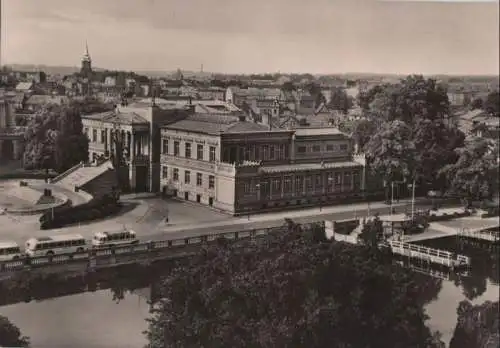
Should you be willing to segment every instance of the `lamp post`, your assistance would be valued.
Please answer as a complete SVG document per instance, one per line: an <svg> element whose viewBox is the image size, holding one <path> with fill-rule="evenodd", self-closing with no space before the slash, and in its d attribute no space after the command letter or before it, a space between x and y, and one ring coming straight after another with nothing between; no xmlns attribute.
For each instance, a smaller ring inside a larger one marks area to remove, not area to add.
<svg viewBox="0 0 500 348"><path fill-rule="evenodd" d="M416 186L415 182L415 178L414 177L412 184L408 185L409 188L411 185L412 191L411 209L411 214L412 222L414 219L414 215L415 197L415 186Z"/></svg>

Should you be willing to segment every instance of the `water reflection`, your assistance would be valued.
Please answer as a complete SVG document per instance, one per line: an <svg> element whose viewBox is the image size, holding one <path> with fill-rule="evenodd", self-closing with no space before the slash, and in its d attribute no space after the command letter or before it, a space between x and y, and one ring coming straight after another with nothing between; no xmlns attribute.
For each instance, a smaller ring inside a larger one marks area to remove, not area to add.
<svg viewBox="0 0 500 348"><path fill-rule="evenodd" d="M146 343L142 333L147 327L146 319L149 311L148 299L155 299L156 290L159 279L168 274L177 264L171 261L158 263L148 267L137 265L107 269L84 275L80 274L68 276L50 275L34 278L28 273L20 273L14 279L0 281L0 312L20 328L23 334L30 337L34 347L141 347ZM427 291L422 294L421 304L426 305L430 327L441 332L446 343L450 342L457 322L457 305L464 299L471 300L473 304L481 304L486 300L498 300L498 252L461 242L455 238L445 238L421 244L444 249L457 251L472 258L470 273L457 274L449 271L445 268L431 267L427 264L411 262L403 258L399 261L414 270L418 281L424 284ZM144 294L136 295L140 290Z"/></svg>
<svg viewBox="0 0 500 348"><path fill-rule="evenodd" d="M457 320L457 309L461 301L466 300L470 301L474 305L478 305L482 304L486 301L498 301L499 285L498 262L499 264L498 246L493 246L490 244L453 237L448 237L418 243L431 247L453 251L471 257L471 265L469 271L462 274L449 273L448 281L443 282L442 288L437 299L426 306L427 311L430 317L429 324L432 329L440 331L443 335L442 339L448 344L453 336Z"/></svg>

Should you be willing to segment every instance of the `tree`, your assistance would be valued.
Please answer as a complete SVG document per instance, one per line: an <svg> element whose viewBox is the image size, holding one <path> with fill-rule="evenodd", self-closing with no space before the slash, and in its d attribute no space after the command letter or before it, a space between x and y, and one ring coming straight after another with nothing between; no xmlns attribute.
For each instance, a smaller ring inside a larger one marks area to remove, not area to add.
<svg viewBox="0 0 500 348"><path fill-rule="evenodd" d="M187 265L178 268L161 281L160 298L153 306L147 334L150 348L165 347L312 347L442 347L442 342L435 342L435 337L425 325L426 316L423 309L429 282L418 283L414 275L401 267L393 264L390 255L373 248L353 246L342 243L319 242L305 237L306 231L291 229L287 233L274 235L251 244L222 243L205 249Z"/></svg>
<svg viewBox="0 0 500 348"><path fill-rule="evenodd" d="M383 240L383 233L384 231L382 222L377 213L373 220L368 221L364 223L361 233L360 232L359 237L364 244L373 247L377 248L379 243Z"/></svg>
<svg viewBox="0 0 500 348"><path fill-rule="evenodd" d="M425 79L420 75L410 75L397 84L387 84L375 89L372 93L373 97L369 105L369 110L371 115L380 121L387 121L400 120L412 126L418 119L425 119L429 120L444 119L449 116L449 102L446 89L441 86L432 79Z"/></svg>
<svg viewBox="0 0 500 348"><path fill-rule="evenodd" d="M495 154L491 154L489 142L485 139L475 138L467 143L465 147L457 149L458 159L455 163L446 165L441 169L440 173L446 177L448 184L447 190L449 194L457 195L464 198L468 206L472 200L479 200L490 199L498 189L498 163Z"/></svg>
<svg viewBox="0 0 500 348"><path fill-rule="evenodd" d="M384 179L386 191L386 199L389 200L390 192L390 182L405 180L411 182L414 176L416 165L415 161L417 148L412 140L412 130L404 122L396 120L392 122L383 124L381 128L370 140L366 145L366 155L371 164L370 169L375 175L378 175Z"/></svg>
<svg viewBox="0 0 500 348"><path fill-rule="evenodd" d="M29 338L21 335L20 329L12 323L5 317L0 315L0 346L11 347L29 347Z"/></svg>
<svg viewBox="0 0 500 348"><path fill-rule="evenodd" d="M346 115L350 109L351 109L353 105L353 101L352 98L347 95L346 91L342 88L333 88L331 91L331 98L329 103L329 107L334 110L342 111Z"/></svg>
<svg viewBox="0 0 500 348"><path fill-rule="evenodd" d="M50 104L38 112L28 126L25 135L24 167L28 169L54 169L60 173L83 161L87 161L88 157L88 138L83 132L83 127L79 109L73 105L56 105Z"/></svg>
<svg viewBox="0 0 500 348"><path fill-rule="evenodd" d="M470 104L470 108L471 110L482 109L484 103L482 98L474 98Z"/></svg>
<svg viewBox="0 0 500 348"><path fill-rule="evenodd" d="M355 122L354 127L352 131L352 136L359 148L361 150L365 149L366 144L370 141L371 137L377 132L379 125L374 120L370 119L362 119Z"/></svg>
<svg viewBox="0 0 500 348"><path fill-rule="evenodd" d="M88 96L81 100L76 100L72 101L72 105L78 110L79 110L80 114L85 115L105 112L114 110L114 105L111 103L105 103L94 97Z"/></svg>
<svg viewBox="0 0 500 348"><path fill-rule="evenodd" d="M321 87L317 84L313 82L309 82L305 87L306 91L313 97L315 101L315 105L318 106L326 101L325 97L322 92Z"/></svg>
<svg viewBox="0 0 500 348"><path fill-rule="evenodd" d="M297 89L293 82L287 81L289 82L284 82L281 88L282 91L289 92L295 91Z"/></svg>
<svg viewBox="0 0 500 348"><path fill-rule="evenodd" d="M458 318L456 327L452 338L450 342L450 348L482 348L497 347L500 345L499 324L499 302L493 302L487 301L483 304L478 306L473 306L469 301L461 301L457 309Z"/></svg>
<svg viewBox="0 0 500 348"><path fill-rule="evenodd" d="M493 116L500 117L500 91L495 91L490 93L489 93L483 105L484 110Z"/></svg>
<svg viewBox="0 0 500 348"><path fill-rule="evenodd" d="M365 146L367 152L373 152L377 154L379 162L396 163L392 150L386 151L380 151L384 149L389 149L400 146L398 144L390 145L395 139L405 139L407 144L403 148L409 146L411 156L406 158L414 163L411 174L406 176L406 180L416 180L418 185L429 185L434 188L439 187L443 184L443 178L435 175L442 166L453 163L456 159L455 149L463 145L465 135L454 125L449 123L449 102L445 88L438 84L434 80L412 75L397 84L388 84L372 88L361 98L363 103L369 103L369 108L365 112L366 116L377 124L379 130L372 137L374 141ZM403 138L389 136L390 132L395 133L396 129L390 130L395 121L401 122L406 125L407 129ZM380 137L386 138L386 146L380 146ZM376 149L369 149L373 144ZM385 133L384 137L381 133Z"/></svg>

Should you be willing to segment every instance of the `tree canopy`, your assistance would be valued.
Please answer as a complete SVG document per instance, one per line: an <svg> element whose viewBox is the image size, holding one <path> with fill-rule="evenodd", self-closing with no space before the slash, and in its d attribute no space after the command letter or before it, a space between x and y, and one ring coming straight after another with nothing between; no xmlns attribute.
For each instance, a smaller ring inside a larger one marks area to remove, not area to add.
<svg viewBox="0 0 500 348"><path fill-rule="evenodd" d="M22 335L19 328L12 323L5 317L0 315L0 346L5 347L29 347L29 338Z"/></svg>
<svg viewBox="0 0 500 348"><path fill-rule="evenodd" d="M344 113L345 114L347 114L349 110L353 107L353 99L349 96L347 95L346 91L342 88L333 88L331 91L331 95L330 99L329 106L331 109L340 111Z"/></svg>
<svg viewBox="0 0 500 348"><path fill-rule="evenodd" d="M419 279L398 265L393 264L390 255L373 248L354 246L342 243L319 241L297 228L289 228L288 233L270 236L253 244L240 245L223 243L207 248L187 265L178 268L161 281L160 291L162 299L154 304L147 334L150 348L171 347L319 347L443 347L425 324L426 316L422 306L440 291L441 281L429 278Z"/></svg>
<svg viewBox="0 0 500 348"><path fill-rule="evenodd" d="M435 176L437 172L445 165L453 163L458 159L454 149L463 146L465 136L450 120L449 104L446 89L431 79L425 79L421 76L411 75L397 84L388 84L376 86L360 95L359 101L364 111L365 117L372 122L371 129L376 128L373 135L369 138L360 136L367 132L360 132L359 138L363 144L368 156L372 161L372 170L380 174L388 181L395 180L416 180L418 184L429 185L433 188L440 187L443 181L442 177Z"/></svg>
<svg viewBox="0 0 500 348"><path fill-rule="evenodd" d="M447 189L450 194L459 195L470 200L480 200L492 197L494 193L498 191L498 164L496 154L491 152L491 144L487 139L474 138L463 147L457 149L458 159L455 163L449 164L443 167L440 172L446 177L448 184Z"/></svg>
<svg viewBox="0 0 500 348"><path fill-rule="evenodd" d="M499 302L492 302L488 301L478 306L473 306L469 301L462 301L459 305L457 310L458 318L454 334L450 342L450 348L481 348L498 347L500 343L499 324Z"/></svg>
<svg viewBox="0 0 500 348"><path fill-rule="evenodd" d="M83 127L79 108L74 105L58 105L50 104L38 112L28 125L25 135L24 167L28 169L53 169L59 172L63 172L82 161L88 161L88 138L83 132Z"/></svg>
<svg viewBox="0 0 500 348"><path fill-rule="evenodd" d="M485 111L494 116L500 117L500 91L495 91L490 93L489 93L484 103L483 102L483 107Z"/></svg>

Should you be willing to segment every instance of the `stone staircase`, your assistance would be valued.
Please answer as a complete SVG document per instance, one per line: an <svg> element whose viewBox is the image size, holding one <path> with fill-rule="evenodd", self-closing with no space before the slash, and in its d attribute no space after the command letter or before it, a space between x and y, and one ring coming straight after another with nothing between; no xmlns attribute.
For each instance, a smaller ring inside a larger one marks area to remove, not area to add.
<svg viewBox="0 0 500 348"><path fill-rule="evenodd" d="M98 165L84 165L70 173L66 176L60 179L57 183L60 185L73 190L76 188L79 188L87 184L93 180L97 178L113 168L110 161L107 161Z"/></svg>

